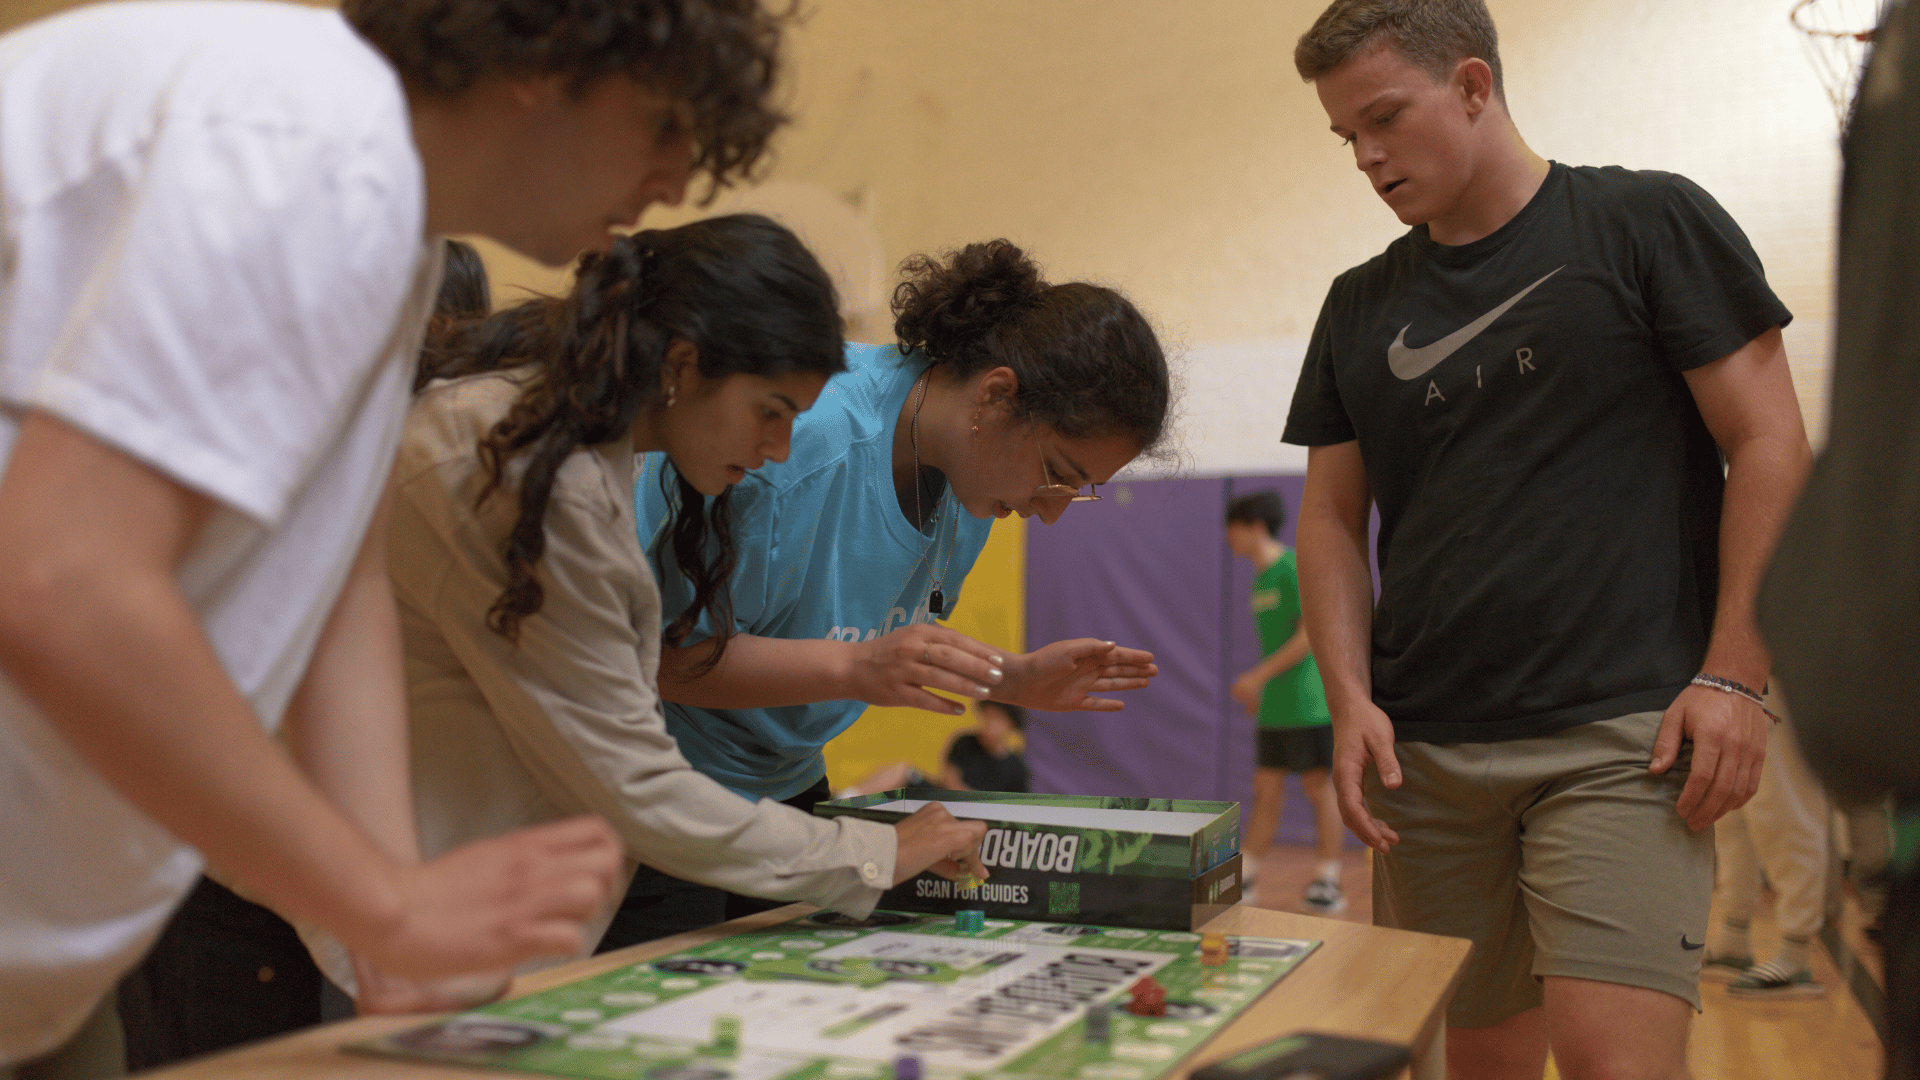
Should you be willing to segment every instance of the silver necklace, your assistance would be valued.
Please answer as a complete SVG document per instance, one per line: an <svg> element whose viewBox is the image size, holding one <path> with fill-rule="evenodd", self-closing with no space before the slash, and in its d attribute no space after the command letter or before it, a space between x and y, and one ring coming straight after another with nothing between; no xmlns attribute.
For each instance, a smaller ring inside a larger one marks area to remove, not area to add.
<svg viewBox="0 0 1920 1080"><path fill-rule="evenodd" d="M918 419L930 382L931 367L919 379L919 392L910 421L910 437L914 458L913 484L915 499L915 518L917 526L924 519L921 501L921 469L917 431ZM949 546L938 577L932 581L932 588L928 601L929 612L936 616L943 614L944 602L942 587L957 541L958 512L956 504ZM923 539L922 562L926 563L931 576L932 566L929 553L937 533L937 507L931 533Z"/></svg>

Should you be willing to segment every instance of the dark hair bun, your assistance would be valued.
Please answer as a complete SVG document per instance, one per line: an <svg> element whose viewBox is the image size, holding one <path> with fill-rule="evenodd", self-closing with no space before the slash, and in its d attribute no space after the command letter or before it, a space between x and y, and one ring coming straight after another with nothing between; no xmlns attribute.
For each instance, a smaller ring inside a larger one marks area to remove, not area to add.
<svg viewBox="0 0 1920 1080"><path fill-rule="evenodd" d="M978 347L994 330L1016 320L1022 314L1035 306L1048 288L1036 263L1015 245L1003 238L965 246L941 259L926 255L911 256L900 267L905 278L894 291L895 333L903 353L919 350L935 361L958 359Z"/></svg>

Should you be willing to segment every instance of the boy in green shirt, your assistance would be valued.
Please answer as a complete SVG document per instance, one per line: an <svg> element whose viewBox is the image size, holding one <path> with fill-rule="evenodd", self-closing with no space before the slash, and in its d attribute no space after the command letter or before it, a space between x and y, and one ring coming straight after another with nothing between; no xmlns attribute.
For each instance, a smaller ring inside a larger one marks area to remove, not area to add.
<svg viewBox="0 0 1920 1080"><path fill-rule="evenodd" d="M1235 555L1251 560L1257 571L1250 600L1264 659L1232 682L1230 694L1258 720L1258 766L1255 776L1255 796L1243 838L1244 877L1251 882L1279 824L1285 774L1296 773L1315 810L1319 865L1316 877L1305 889L1301 908L1313 914L1335 914L1347 907L1340 885L1343 828L1328 776L1333 744L1328 707L1301 613L1295 554L1278 541L1286 510L1278 492L1258 491L1230 500L1226 515L1226 541Z"/></svg>

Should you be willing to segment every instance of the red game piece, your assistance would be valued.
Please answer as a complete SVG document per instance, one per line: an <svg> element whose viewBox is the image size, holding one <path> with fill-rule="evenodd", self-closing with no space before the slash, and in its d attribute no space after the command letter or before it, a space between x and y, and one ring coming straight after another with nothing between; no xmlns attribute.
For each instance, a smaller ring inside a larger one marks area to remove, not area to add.
<svg viewBox="0 0 1920 1080"><path fill-rule="evenodd" d="M1147 976L1135 983L1131 989L1132 998L1127 1010L1132 1014L1140 1016L1164 1016L1166 1012L1166 988L1160 984L1151 976Z"/></svg>

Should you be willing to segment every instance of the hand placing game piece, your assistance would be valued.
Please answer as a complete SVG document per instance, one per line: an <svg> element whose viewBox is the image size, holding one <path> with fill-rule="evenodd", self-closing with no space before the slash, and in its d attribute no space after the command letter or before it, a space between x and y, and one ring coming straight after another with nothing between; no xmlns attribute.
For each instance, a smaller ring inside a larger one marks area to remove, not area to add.
<svg viewBox="0 0 1920 1080"><path fill-rule="evenodd" d="M898 885L927 870L951 880L963 880L964 887L976 887L990 875L980 857L980 846L988 827L984 821L955 819L942 803L930 802L896 824L897 851L893 884Z"/></svg>

